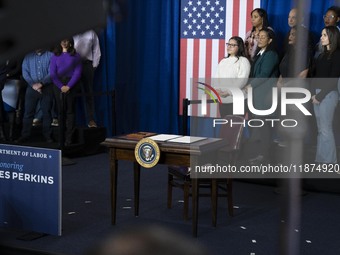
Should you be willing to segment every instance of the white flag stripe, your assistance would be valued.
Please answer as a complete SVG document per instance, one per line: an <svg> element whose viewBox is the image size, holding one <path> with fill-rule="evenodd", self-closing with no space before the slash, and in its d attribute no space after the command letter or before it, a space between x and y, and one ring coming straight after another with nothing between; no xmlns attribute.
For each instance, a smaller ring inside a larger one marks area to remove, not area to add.
<svg viewBox="0 0 340 255"><path fill-rule="evenodd" d="M206 71L205 71L207 59L205 59L209 57L208 55L207 57L206 50L207 45L206 43L206 39L201 39L200 42L199 59L199 69L198 78L205 78L206 76Z"/></svg>
<svg viewBox="0 0 340 255"><path fill-rule="evenodd" d="M207 59L212 57L207 54L207 47L208 47L207 43L207 39L200 39L199 61L199 64L198 81L205 82L205 77L207 77L206 70L206 65L208 61L209 60ZM197 105L192 105L191 109L194 110L194 108L198 116L203 116L207 114L207 112L202 113L202 109L206 109L206 104L204 107L204 103L207 104L204 101L202 105L196 104ZM201 90L199 90L197 99L200 100L203 98L206 98L206 94ZM193 87L197 87L199 85L194 83Z"/></svg>
<svg viewBox="0 0 340 255"><path fill-rule="evenodd" d="M261 0L253 0L254 2L254 10L256 8L260 8L261 4Z"/></svg>
<svg viewBox="0 0 340 255"><path fill-rule="evenodd" d="M250 14L247 14L247 1L249 5L252 2L245 0L240 0L240 6L239 21L239 34L238 36L244 39L247 31L246 32L246 27L247 21L250 17Z"/></svg>
<svg viewBox="0 0 340 255"><path fill-rule="evenodd" d="M233 1L227 1L226 6L226 19L225 17L226 27L225 38L227 42L229 38L233 36L232 34L233 26Z"/></svg>
<svg viewBox="0 0 340 255"><path fill-rule="evenodd" d="M212 52L213 52L212 56L211 75L213 77L215 75L217 67L217 65L213 63L218 63L220 61L219 56L219 41L221 41L217 39L213 39L212 42ZM218 54L213 54L216 52Z"/></svg>
<svg viewBox="0 0 340 255"><path fill-rule="evenodd" d="M194 39L187 39L187 54L186 73L186 98L191 99L192 97L192 86L191 86L193 74L193 70L194 52L193 54L194 49L193 45ZM191 109L189 106L188 113L190 116L191 114Z"/></svg>

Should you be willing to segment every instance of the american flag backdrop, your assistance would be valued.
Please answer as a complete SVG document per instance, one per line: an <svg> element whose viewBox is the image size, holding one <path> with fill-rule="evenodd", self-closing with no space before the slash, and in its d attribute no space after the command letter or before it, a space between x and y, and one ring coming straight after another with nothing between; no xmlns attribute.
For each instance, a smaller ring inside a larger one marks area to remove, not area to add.
<svg viewBox="0 0 340 255"><path fill-rule="evenodd" d="M182 101L184 97L190 100L200 99L199 93L204 93L197 90L197 81L201 81L210 84L210 79L214 74L220 60L225 56L226 52L225 44L228 39L233 36L239 36L244 39L247 31L251 29L251 25L250 14L253 9L260 7L261 0L181 0L181 7L180 52L180 108L182 111ZM213 117L217 117L217 104L208 104L207 111L207 116ZM192 105L189 109L189 115L200 115L199 105Z"/></svg>

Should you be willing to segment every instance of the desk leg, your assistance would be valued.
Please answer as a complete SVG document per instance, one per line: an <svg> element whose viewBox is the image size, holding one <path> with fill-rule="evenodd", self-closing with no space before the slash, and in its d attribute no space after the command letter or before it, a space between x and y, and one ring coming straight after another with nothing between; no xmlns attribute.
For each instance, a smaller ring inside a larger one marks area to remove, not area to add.
<svg viewBox="0 0 340 255"><path fill-rule="evenodd" d="M110 149L110 164L111 184L111 221L112 225L115 225L116 221L116 208L117 190L117 180L118 166L118 162L116 159L115 149Z"/></svg>
<svg viewBox="0 0 340 255"><path fill-rule="evenodd" d="M192 219L192 233L194 237L197 237L198 216L198 201L199 203L198 196L199 196L198 191L198 180L197 178L193 178L192 181Z"/></svg>
<svg viewBox="0 0 340 255"><path fill-rule="evenodd" d="M139 203L140 185L140 165L136 162L134 162L134 202L135 216L139 216Z"/></svg>
<svg viewBox="0 0 340 255"><path fill-rule="evenodd" d="M212 208L212 223L213 227L216 227L217 223L217 204L218 190L217 179L212 179L211 182L211 190Z"/></svg>

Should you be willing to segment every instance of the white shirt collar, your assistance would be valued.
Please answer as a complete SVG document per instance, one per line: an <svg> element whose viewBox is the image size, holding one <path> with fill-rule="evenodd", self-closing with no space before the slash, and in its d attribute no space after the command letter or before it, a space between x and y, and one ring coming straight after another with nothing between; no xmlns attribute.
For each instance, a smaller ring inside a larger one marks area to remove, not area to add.
<svg viewBox="0 0 340 255"><path fill-rule="evenodd" d="M265 49L261 49L258 53L257 55L262 55L264 53Z"/></svg>

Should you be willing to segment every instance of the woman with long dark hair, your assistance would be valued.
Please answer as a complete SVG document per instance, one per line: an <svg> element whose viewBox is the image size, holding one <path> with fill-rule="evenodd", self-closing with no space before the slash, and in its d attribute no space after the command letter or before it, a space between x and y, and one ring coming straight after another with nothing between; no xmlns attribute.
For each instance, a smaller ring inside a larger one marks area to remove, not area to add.
<svg viewBox="0 0 340 255"><path fill-rule="evenodd" d="M257 8L253 10L252 9L251 16L252 29L246 33L245 41L246 53L247 58L252 62L254 57L256 54L257 47L258 43L259 33L261 29L265 29L268 28L272 30L273 32L273 30L269 25L268 16L266 10L265 10L261 8Z"/></svg>
<svg viewBox="0 0 340 255"><path fill-rule="evenodd" d="M54 92L59 112L59 118L60 118L62 110L64 109L64 113L66 117L66 133L65 146L72 144L72 137L75 127L75 96L80 78L81 77L82 67L81 58L74 48L74 43L72 38L62 40L60 44L56 46L54 50L54 54L51 59L50 70L51 78L54 84ZM66 98L62 103L62 97ZM64 120L59 119L59 122L59 123Z"/></svg>
<svg viewBox="0 0 340 255"><path fill-rule="evenodd" d="M233 97L229 89L231 86L236 87L242 89L245 85L248 79L250 71L250 64L248 60L245 56L245 49L243 39L237 36L232 36L226 44L227 53L227 57L221 60L218 66L217 71L215 77L218 78L214 82L216 89L220 96L222 100L223 104L220 104L219 108L221 117L233 114Z"/></svg>
<svg viewBox="0 0 340 255"><path fill-rule="evenodd" d="M310 64L312 57L312 52L308 35L308 30L302 27L300 29L301 34L298 35L298 28L295 26L290 29L288 34L287 47L285 54L282 59L279 66L280 73L280 77L278 83L278 87L282 86L284 82L284 78L307 78L308 68ZM304 51L304 54L299 54L304 57L304 61L301 61L300 66L294 66L294 59L297 53L301 52ZM298 48L297 39L298 37L305 39L306 43Z"/></svg>
<svg viewBox="0 0 340 255"><path fill-rule="evenodd" d="M317 142L317 150L315 160L318 163L337 163L337 158L336 147L333 130L333 120L334 114L338 101L337 83L340 76L340 33L337 27L333 26L327 26L322 29L320 41L322 45L323 51L316 60L315 69L312 73L313 78L311 87L312 101L318 129Z"/></svg>

